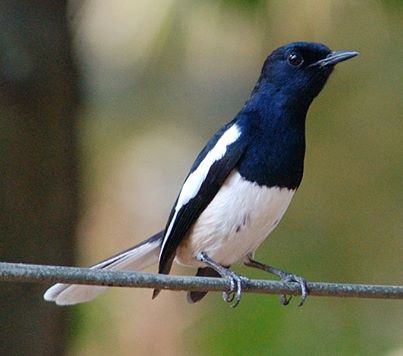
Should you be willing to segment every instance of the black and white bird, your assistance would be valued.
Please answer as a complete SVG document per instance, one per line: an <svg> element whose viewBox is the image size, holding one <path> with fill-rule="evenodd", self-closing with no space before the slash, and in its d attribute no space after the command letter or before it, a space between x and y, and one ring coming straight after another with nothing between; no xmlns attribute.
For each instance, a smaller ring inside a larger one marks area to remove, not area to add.
<svg viewBox="0 0 403 356"><path fill-rule="evenodd" d="M92 267L98 269L138 271L159 262L159 273L168 274L174 261L182 265L197 268L197 276L222 276L231 280L232 289L224 294L224 300L238 304L241 296L243 278L229 269L231 265L241 262L248 266L258 268L276 275L286 282L298 282L301 287L301 306L307 295L306 281L301 277L253 260L255 251L279 223L301 181L303 175L305 148L305 119L310 104L322 89L336 64L359 54L354 51L332 51L323 44L307 42L293 42L277 49L268 56L256 85L246 103L234 119L216 132L197 157L184 182L168 219L165 229L139 244ZM56 284L45 292L44 299L60 305L69 305L89 301L108 287L60 284ZM188 301L198 302L207 292L188 292ZM287 304L289 299L282 295L282 303ZM155 290L153 297L158 296L159 290Z"/></svg>

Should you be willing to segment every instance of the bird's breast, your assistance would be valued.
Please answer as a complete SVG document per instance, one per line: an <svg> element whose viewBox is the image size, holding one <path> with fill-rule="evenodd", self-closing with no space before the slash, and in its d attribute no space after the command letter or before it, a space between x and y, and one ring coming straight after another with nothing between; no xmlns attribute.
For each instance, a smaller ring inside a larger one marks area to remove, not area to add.
<svg viewBox="0 0 403 356"><path fill-rule="evenodd" d="M179 246L176 253L176 261L182 264L195 267L202 266L195 258L200 252L204 252L211 258L224 266L228 266L240 261L249 254L254 252L257 248L277 225L287 208L295 191L285 188L260 186L243 178L235 169L230 174L217 194L193 225L186 237Z"/></svg>

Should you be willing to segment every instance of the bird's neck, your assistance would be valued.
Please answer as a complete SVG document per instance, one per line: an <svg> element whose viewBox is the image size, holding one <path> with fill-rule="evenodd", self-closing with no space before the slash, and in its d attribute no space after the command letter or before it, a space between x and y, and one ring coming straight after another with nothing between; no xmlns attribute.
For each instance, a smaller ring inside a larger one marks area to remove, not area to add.
<svg viewBox="0 0 403 356"><path fill-rule="evenodd" d="M308 97L302 93L297 92L291 87L284 86L280 88L271 83L264 80L265 79L260 79L257 83L245 105L242 111L253 111L257 110L262 112L263 116L272 116L275 111L294 117L305 117L309 107L315 97Z"/></svg>
<svg viewBox="0 0 403 356"><path fill-rule="evenodd" d="M295 189L299 186L303 173L305 146L305 120L308 106L296 103L286 97L279 91L258 91L253 94L241 112L254 143L248 151L249 158L243 160L240 170L247 180L256 181L259 185L271 186L277 186L290 189Z"/></svg>

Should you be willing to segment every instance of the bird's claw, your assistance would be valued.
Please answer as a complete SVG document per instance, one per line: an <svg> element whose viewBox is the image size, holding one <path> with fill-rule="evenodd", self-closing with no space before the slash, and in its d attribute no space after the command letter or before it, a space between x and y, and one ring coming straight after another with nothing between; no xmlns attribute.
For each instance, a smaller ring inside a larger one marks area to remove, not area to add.
<svg viewBox="0 0 403 356"><path fill-rule="evenodd" d="M306 281L303 277L295 275L296 274L286 273L281 279L283 283L298 283L301 289L301 300L299 304L300 308L304 303L308 295L308 290ZM292 296L287 297L287 296L283 294L284 295L280 295L280 303L283 305L288 305L292 298Z"/></svg>
<svg viewBox="0 0 403 356"><path fill-rule="evenodd" d="M241 299L243 283L248 281L248 279L244 277L240 276L236 273L212 260L205 252L200 252L197 256L198 261L202 262L209 266L217 272L224 278L228 278L230 281L230 287L229 291L223 292L223 298L225 302L230 303L230 306L234 308L238 305Z"/></svg>
<svg viewBox="0 0 403 356"><path fill-rule="evenodd" d="M300 287L301 291L301 300L299 306L303 305L308 295L308 291L307 284L304 278L272 266L261 263L253 259L252 256L248 256L247 260L244 262L247 266L256 268L275 275L279 277L283 283L298 283ZM287 297L284 293L280 297L280 303L283 305L288 305L292 298L292 296Z"/></svg>
<svg viewBox="0 0 403 356"><path fill-rule="evenodd" d="M281 294L283 295L280 295L280 303L285 306L289 304L292 298L292 296L287 297L285 294Z"/></svg>
<svg viewBox="0 0 403 356"><path fill-rule="evenodd" d="M238 305L241 299L243 283L247 280L245 277L242 277L235 273L236 272L228 271L230 272L227 276L227 278L229 278L231 286L229 291L227 291L223 292L223 298L225 302L230 303L230 306L234 308Z"/></svg>

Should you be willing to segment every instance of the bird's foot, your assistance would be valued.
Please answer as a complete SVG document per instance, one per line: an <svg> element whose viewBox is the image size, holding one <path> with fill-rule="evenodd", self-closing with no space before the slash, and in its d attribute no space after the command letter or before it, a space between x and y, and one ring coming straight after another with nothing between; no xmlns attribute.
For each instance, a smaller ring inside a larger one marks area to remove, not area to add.
<svg viewBox="0 0 403 356"><path fill-rule="evenodd" d="M303 306L304 303L308 295L308 290L306 280L302 277L291 273L285 272L284 272L282 277L281 275L281 281L284 283L297 283L300 285L301 291L301 299L299 305L299 307ZM288 305L292 298L292 296L287 297L287 296L283 294L284 295L280 295L280 303L283 305Z"/></svg>
<svg viewBox="0 0 403 356"><path fill-rule="evenodd" d="M245 262L245 265L259 269L273 274L279 277L283 283L299 283L301 290L301 300L298 306L302 306L307 298L308 294L308 290L306 280L302 277L282 270L275 267L264 264L254 260L250 256ZM288 305L292 298L292 296L287 297L284 293L283 295L280 295L280 303L283 305Z"/></svg>
<svg viewBox="0 0 403 356"><path fill-rule="evenodd" d="M239 303L241 299L243 283L246 283L248 279L237 274L229 269L224 267L210 258L206 253L202 252L196 257L199 261L204 263L216 271L224 278L228 278L230 281L230 290L223 292L223 298L225 302L229 303L232 308L236 307Z"/></svg>
<svg viewBox="0 0 403 356"><path fill-rule="evenodd" d="M238 305L241 299L243 283L247 282L247 278L243 277L232 271L227 269L229 273L224 276L230 280L231 286L230 290L228 291L223 292L223 298L225 302L230 303L230 306L234 308Z"/></svg>

